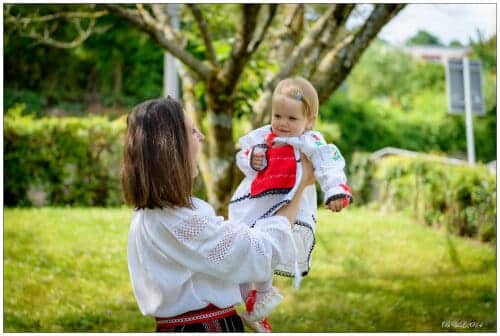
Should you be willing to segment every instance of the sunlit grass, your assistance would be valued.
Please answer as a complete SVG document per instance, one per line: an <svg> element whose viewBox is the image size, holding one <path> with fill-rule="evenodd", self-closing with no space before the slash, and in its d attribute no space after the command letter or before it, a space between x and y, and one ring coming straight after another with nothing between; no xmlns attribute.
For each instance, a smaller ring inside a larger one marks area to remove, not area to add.
<svg viewBox="0 0 500 336"><path fill-rule="evenodd" d="M284 301L269 318L276 332L393 331L444 331L454 329L441 327L448 321L481 322L483 327L476 330L496 331L496 259L494 249L490 246L444 234L417 224L403 214L384 215L370 210L353 208L338 214L320 211L316 245L313 255L313 267L297 292L292 289L290 278L275 277L275 283L285 295ZM82 209L45 208L41 209L5 209L4 214L4 332L23 331L92 331L97 332L154 331L154 321L140 314L131 290L126 261L126 250L130 213L129 209ZM463 331L474 331L469 329L453 328Z"/></svg>
<svg viewBox="0 0 500 336"><path fill-rule="evenodd" d="M496 330L496 261L494 248L456 237L452 237L417 224L408 217L401 214L385 215L365 209L350 209L340 214L320 212L317 233L317 243L313 256L313 266L311 272L303 281L301 289L295 292L291 288L288 280L280 279L276 281L286 293L286 300L270 318L277 331L322 331L326 332L341 331L437 331L452 330L441 327L448 321L472 321L483 322L483 330Z"/></svg>
<svg viewBox="0 0 500 336"><path fill-rule="evenodd" d="M4 331L137 331L152 330L154 324L150 319L142 317L137 308L128 277L126 258L126 246L130 211L125 209L52 209L47 208L36 210L5 210L4 225Z"/></svg>

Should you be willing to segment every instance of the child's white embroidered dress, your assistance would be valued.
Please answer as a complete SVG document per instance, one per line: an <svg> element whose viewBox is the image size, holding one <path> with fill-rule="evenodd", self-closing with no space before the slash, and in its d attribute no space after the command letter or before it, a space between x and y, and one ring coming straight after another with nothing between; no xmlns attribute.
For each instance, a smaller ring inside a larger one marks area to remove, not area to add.
<svg viewBox="0 0 500 336"><path fill-rule="evenodd" d="M351 198L350 190L346 185L346 177L344 171L345 162L340 152L335 145L327 144L320 132L314 131L306 131L300 137L280 138L275 138L270 125L266 125L240 138L239 143L241 149L236 155L237 164L245 176L233 196L229 206L229 220L244 223L250 227L254 226L257 220L271 216L284 205L291 201L300 183L302 175L302 166L300 162L300 152L304 153L312 163L316 179L319 183L327 201L338 198ZM315 233L317 202L315 186L311 185L304 190L295 224L292 231L295 243L295 250L284 251L286 256L274 273L290 276L299 276L309 273L311 262L311 253L315 243ZM276 142L287 143L294 146L290 150L295 166L291 170L285 158L275 152L270 146L270 138ZM251 167L251 159L254 151L259 149L266 150L266 159L263 168L258 171ZM279 186L289 180L282 169L292 171L295 175L295 183L285 187ZM263 173L267 168L272 170L270 174ZM262 183L266 184L268 188L262 188Z"/></svg>

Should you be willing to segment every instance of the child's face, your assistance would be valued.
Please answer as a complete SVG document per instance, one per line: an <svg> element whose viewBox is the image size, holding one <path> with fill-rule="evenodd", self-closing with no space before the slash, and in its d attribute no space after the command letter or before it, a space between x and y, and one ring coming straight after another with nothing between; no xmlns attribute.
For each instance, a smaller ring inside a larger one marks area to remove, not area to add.
<svg viewBox="0 0 500 336"><path fill-rule="evenodd" d="M280 96L275 98L273 102L271 124L272 130L277 136L284 137L298 136L308 129L312 128L313 121L305 116L303 110L303 106L301 102L285 96Z"/></svg>

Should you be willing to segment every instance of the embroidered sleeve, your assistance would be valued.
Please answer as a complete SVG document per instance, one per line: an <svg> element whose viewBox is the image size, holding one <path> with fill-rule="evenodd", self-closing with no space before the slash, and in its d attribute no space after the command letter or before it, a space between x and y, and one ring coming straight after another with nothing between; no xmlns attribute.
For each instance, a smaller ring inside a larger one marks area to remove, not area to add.
<svg viewBox="0 0 500 336"><path fill-rule="evenodd" d="M240 138L239 143L241 150L237 153L236 158L236 162L241 171L247 176L251 176L255 175L258 170L253 167L251 165L251 160L254 153L260 150L265 151L265 139L271 128L267 125L251 132L244 136ZM263 170L267 166L267 162L264 162L263 167L259 170Z"/></svg>
<svg viewBox="0 0 500 336"><path fill-rule="evenodd" d="M314 167L315 176L325 194L325 203L326 203L333 199L347 197L351 199L350 189L347 185L347 179L344 171L345 161L339 149L334 144L327 144L321 133L316 131L307 132L306 140L309 144L309 147L313 147L315 148L311 157L312 163Z"/></svg>
<svg viewBox="0 0 500 336"><path fill-rule="evenodd" d="M173 229L165 229L163 234L173 235L178 244L174 246L165 246L167 255L173 257L179 263L197 272L205 273L221 279L231 280L237 283L253 281L263 281L270 278L275 267L284 260L283 252L293 250L293 245L290 225L285 217L275 216L262 220L256 224L253 229L245 225L223 220L222 217L204 213L194 213L182 219Z"/></svg>

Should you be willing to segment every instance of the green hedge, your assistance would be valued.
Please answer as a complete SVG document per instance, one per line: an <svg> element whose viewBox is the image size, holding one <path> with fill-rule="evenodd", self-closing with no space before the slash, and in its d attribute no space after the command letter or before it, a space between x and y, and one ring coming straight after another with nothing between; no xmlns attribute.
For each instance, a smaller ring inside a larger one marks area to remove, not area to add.
<svg viewBox="0 0 500 336"><path fill-rule="evenodd" d="M351 181L355 198L358 204L369 203L382 209L391 210L410 210L419 219L432 227L445 228L449 232L463 236L473 237L485 241L496 241L496 178L483 164L472 167L465 165L451 165L424 158L411 158L396 156L390 156L374 161L366 153L355 153L350 169Z"/></svg>
<svg viewBox="0 0 500 336"><path fill-rule="evenodd" d="M407 113L383 104L367 101L358 101L349 99L341 92L336 92L326 103L321 106L319 130L323 132L327 140L336 144L348 162L350 162L352 154L357 151L371 152L388 146L421 152L433 152L456 157L465 156L467 152L464 115L450 115L445 111L434 111L431 115L430 111L422 111ZM474 131L477 160L486 163L496 159L496 105L482 117L474 117ZM433 100L429 97L422 105L432 105Z"/></svg>
<svg viewBox="0 0 500 336"><path fill-rule="evenodd" d="M6 206L71 205L106 206L123 204L120 186L120 170L125 124L123 117L112 122L102 117L78 118L44 118L35 120L27 117L6 117L4 121L4 197Z"/></svg>

